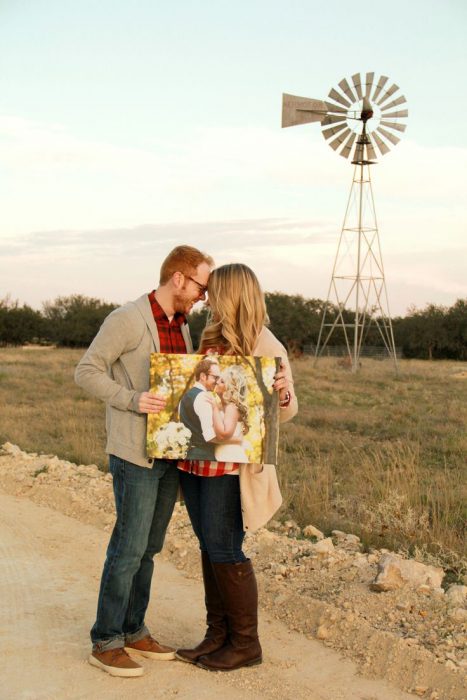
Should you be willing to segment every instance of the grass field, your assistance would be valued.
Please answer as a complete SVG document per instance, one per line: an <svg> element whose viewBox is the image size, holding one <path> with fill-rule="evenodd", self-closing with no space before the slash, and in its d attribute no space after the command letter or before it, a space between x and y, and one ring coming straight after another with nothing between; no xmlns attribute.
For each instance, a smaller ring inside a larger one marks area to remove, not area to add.
<svg viewBox="0 0 467 700"><path fill-rule="evenodd" d="M301 526L311 523L328 532L332 529L343 529L360 535L367 546L401 548L427 561L439 562L457 578L462 572L462 558L465 554L466 484L467 367L457 362L402 361L400 375L395 377L389 363L365 360L361 372L356 376L337 366L336 360L324 359L315 368L310 360L296 360L293 367L300 407L299 416L281 429L279 472L285 502L279 516L295 519ZM53 454L77 463L95 463L106 469L103 404L83 393L73 382L73 370L82 350L0 349L0 442L11 441L25 450Z"/></svg>

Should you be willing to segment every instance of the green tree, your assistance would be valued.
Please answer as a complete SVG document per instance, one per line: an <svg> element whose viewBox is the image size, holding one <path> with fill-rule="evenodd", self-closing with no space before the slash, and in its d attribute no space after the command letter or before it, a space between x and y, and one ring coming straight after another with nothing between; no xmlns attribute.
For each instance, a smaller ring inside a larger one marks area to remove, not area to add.
<svg viewBox="0 0 467 700"><path fill-rule="evenodd" d="M291 354L302 352L305 344L316 343L318 337L323 306L323 302L318 299L306 299L300 295L289 295L279 292L265 294L268 315L270 320L270 329L284 344Z"/></svg>
<svg viewBox="0 0 467 700"><path fill-rule="evenodd" d="M448 343L447 330L445 322L447 311L446 307L429 304L423 309L418 309L414 307L409 308L407 316L401 319L396 319L395 325L397 337L402 344L403 352L406 357L416 357L430 359L446 357L445 352Z"/></svg>
<svg viewBox="0 0 467 700"><path fill-rule="evenodd" d="M200 340L202 332L207 322L208 316L208 310L205 306L202 309L195 311L190 314L188 318L188 322L190 330L190 334L193 342L193 346L195 350L199 347Z"/></svg>
<svg viewBox="0 0 467 700"><path fill-rule="evenodd" d="M467 299L458 299L454 305L447 310L444 321L447 339L446 356L453 359L463 360L467 360Z"/></svg>
<svg viewBox="0 0 467 700"><path fill-rule="evenodd" d="M48 336L58 345L77 347L89 345L96 334L107 315L116 308L116 305L80 295L74 295L66 297L59 297L52 302L46 302L43 306L43 314L47 324Z"/></svg>
<svg viewBox="0 0 467 700"><path fill-rule="evenodd" d="M21 345L28 342L43 342L47 340L45 323L41 313L26 305L20 306L18 301L12 301L8 296L0 301L0 345Z"/></svg>

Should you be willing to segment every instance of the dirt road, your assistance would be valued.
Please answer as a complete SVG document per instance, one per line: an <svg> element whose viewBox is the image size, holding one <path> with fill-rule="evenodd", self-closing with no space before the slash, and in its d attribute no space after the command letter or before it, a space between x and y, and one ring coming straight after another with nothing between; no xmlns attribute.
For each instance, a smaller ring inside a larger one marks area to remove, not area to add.
<svg viewBox="0 0 467 700"><path fill-rule="evenodd" d="M105 700L172 698L196 700L224 698L318 700L398 700L413 697L379 681L367 680L357 675L355 666L318 642L309 640L262 614L261 633L265 659L262 666L226 674L210 673L179 662L145 662L145 676L135 679L115 679L93 668L85 661L89 652L88 629L94 616L99 578L108 536L105 532L25 499L0 494L0 647L6 670L0 684L0 699L5 700ZM202 593L200 584L186 578L170 563L157 560L153 594L148 616L149 626L164 643L183 645L197 642L203 627Z"/></svg>

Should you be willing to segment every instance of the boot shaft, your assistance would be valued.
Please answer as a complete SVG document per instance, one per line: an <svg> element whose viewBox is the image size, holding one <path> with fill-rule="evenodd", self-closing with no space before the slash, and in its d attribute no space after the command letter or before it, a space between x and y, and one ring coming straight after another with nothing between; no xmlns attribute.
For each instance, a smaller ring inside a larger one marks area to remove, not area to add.
<svg viewBox="0 0 467 700"><path fill-rule="evenodd" d="M258 592L256 579L251 559L244 562L233 564L212 564L220 592L223 600L229 628L229 635L232 646L237 647L247 647L258 640Z"/></svg>

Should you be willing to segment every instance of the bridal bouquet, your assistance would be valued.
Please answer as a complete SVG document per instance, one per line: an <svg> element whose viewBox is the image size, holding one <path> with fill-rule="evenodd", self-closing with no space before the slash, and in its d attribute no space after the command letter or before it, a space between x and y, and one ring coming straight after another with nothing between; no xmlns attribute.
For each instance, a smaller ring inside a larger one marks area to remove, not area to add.
<svg viewBox="0 0 467 700"><path fill-rule="evenodd" d="M159 455L166 459L180 459L185 457L189 444L191 436L191 432L183 423L172 421L159 427L153 437L153 442Z"/></svg>

